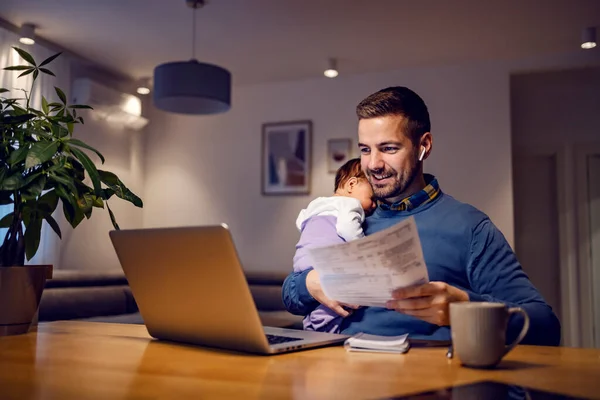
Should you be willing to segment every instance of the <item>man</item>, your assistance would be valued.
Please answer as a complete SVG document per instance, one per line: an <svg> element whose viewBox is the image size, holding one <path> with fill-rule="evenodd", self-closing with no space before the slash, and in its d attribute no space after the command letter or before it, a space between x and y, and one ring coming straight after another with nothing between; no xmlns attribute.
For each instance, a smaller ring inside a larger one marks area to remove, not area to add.
<svg viewBox="0 0 600 400"><path fill-rule="evenodd" d="M379 204L374 213L365 222L365 234L370 234L387 228L411 216L415 218L430 279L429 283L414 287L395 290L386 308L372 307L359 307L342 304L326 297L321 288L317 271L312 269L289 275L283 284L283 299L288 311L305 316L321 303L345 318L340 327L343 334L363 332L382 335L397 335L408 333L415 339L450 340L449 304L458 301L487 301L522 307L530 316L530 327L523 343L543 345L558 345L560 341L560 323L552 310L526 276L505 238L486 215L468 204L462 203L442 192L434 176L423 173L423 161L430 156L433 144L428 110L424 102L416 93L405 87L390 87L370 95L357 106L359 146L361 157L361 166L368 178ZM522 329L523 317L515 316L509 322L507 340L512 341Z"/></svg>

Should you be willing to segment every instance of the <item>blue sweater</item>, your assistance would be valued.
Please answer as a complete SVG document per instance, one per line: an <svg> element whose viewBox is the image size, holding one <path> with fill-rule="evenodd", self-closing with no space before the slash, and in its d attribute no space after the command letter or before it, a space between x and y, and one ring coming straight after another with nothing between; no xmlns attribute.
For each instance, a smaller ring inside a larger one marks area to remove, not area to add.
<svg viewBox="0 0 600 400"><path fill-rule="evenodd" d="M560 322L523 271L514 253L502 234L484 213L445 194L441 193L435 200L409 211L392 211L379 208L366 220L365 231L367 235L387 228L411 216L415 218L429 275L430 281L442 281L466 291L471 301L503 302L508 306L521 306L530 317L530 328L522 343L542 345L558 345L560 341ZM438 340L450 340L450 330L448 326L438 326L388 309L375 307L363 307L344 319L340 331L346 335L361 332L383 335L397 335L408 333L412 338ZM306 277L309 270L288 275L283 286L283 299L287 309L294 314L307 315L320 304L307 292ZM506 341L512 341L519 333L523 324L522 316L516 315L510 319Z"/></svg>

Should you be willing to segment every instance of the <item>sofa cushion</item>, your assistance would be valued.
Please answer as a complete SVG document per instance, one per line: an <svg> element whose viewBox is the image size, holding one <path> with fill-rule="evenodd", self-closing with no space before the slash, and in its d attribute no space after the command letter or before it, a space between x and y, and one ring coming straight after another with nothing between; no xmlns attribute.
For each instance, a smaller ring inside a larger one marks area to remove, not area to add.
<svg viewBox="0 0 600 400"><path fill-rule="evenodd" d="M46 281L45 288L72 287L97 286L126 285L128 284L127 280L122 270L69 270L56 270L55 268L52 279Z"/></svg>
<svg viewBox="0 0 600 400"><path fill-rule="evenodd" d="M73 319L104 322L143 323L123 270L55 270L53 279L47 281L40 304L39 315L39 321L50 321L64 319ZM289 327L301 327L302 317L295 316L286 311L282 299L282 293L281 288L287 274L279 272L253 272L245 271L246 276L249 287L263 324L268 326Z"/></svg>
<svg viewBox="0 0 600 400"><path fill-rule="evenodd" d="M271 312L259 311L259 316L263 325L267 326L297 329L302 329L302 317L290 314L286 311L275 311ZM130 324L145 324L139 312L134 313L115 315L104 315L78 319L79 321L96 322L123 323Z"/></svg>
<svg viewBox="0 0 600 400"><path fill-rule="evenodd" d="M43 291L39 309L39 321L48 321L68 319L74 319L98 316L114 315L132 313L137 311L137 307L128 285L113 285L108 286L68 287L51 288Z"/></svg>
<svg viewBox="0 0 600 400"><path fill-rule="evenodd" d="M271 271L259 271L261 272L253 271L244 271L247 281L251 285L276 285L281 286L288 274L286 273Z"/></svg>
<svg viewBox="0 0 600 400"><path fill-rule="evenodd" d="M137 313L133 313L114 315L97 316L86 318L81 318L77 321L94 322L117 323L130 324L144 324L143 318L142 318L140 312L135 312Z"/></svg>

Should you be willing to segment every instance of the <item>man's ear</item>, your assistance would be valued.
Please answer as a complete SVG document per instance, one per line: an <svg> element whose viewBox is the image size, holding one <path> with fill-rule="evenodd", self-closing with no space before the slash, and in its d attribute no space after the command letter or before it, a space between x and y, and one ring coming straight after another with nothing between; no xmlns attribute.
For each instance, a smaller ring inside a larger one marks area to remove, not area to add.
<svg viewBox="0 0 600 400"><path fill-rule="evenodd" d="M432 150L433 146L433 138L431 133L430 132L426 132L421 138L419 147L418 152L419 155L423 148L425 150L423 159L427 159L429 156Z"/></svg>

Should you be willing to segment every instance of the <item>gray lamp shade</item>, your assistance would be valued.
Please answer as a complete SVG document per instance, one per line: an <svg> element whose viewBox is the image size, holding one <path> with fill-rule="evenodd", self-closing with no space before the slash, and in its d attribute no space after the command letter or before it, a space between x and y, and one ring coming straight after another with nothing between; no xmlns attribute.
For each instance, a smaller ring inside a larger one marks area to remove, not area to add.
<svg viewBox="0 0 600 400"><path fill-rule="evenodd" d="M184 114L214 114L229 111L231 103L231 73L225 69L215 65L200 63L195 60L183 62L172 62L159 65L154 70L153 100L156 107L165 111Z"/></svg>

